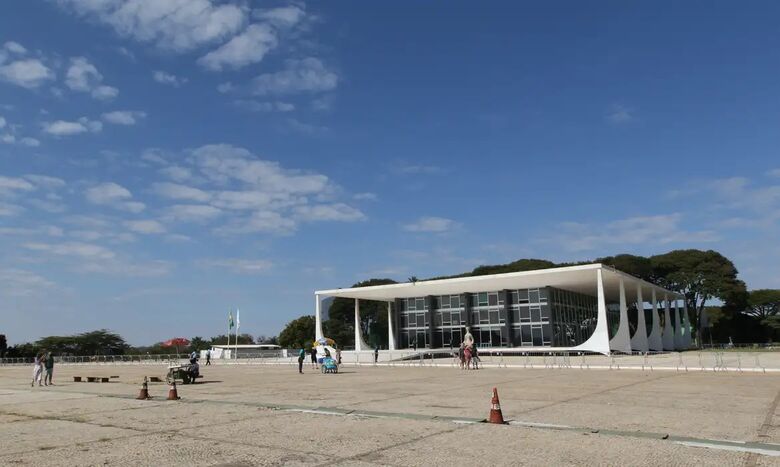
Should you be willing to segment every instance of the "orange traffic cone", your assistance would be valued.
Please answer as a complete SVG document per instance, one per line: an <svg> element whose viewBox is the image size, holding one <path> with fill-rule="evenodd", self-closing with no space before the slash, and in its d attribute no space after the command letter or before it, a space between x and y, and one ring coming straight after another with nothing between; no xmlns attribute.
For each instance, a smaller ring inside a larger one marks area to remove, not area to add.
<svg viewBox="0 0 780 467"><path fill-rule="evenodd" d="M173 381L170 387L168 395L167 400L179 400L180 398L178 395L175 381Z"/></svg>
<svg viewBox="0 0 780 467"><path fill-rule="evenodd" d="M495 387L493 388L490 414L488 422L494 424L504 424L504 421L497 391Z"/></svg>
<svg viewBox="0 0 780 467"><path fill-rule="evenodd" d="M147 378L145 377L137 399L140 400L146 400L151 398L149 395L148 391L148 387Z"/></svg>

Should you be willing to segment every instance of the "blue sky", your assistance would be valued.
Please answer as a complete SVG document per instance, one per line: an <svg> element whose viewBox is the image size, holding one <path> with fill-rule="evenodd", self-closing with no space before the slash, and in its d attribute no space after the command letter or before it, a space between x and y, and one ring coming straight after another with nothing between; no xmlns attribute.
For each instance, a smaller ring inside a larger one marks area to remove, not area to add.
<svg viewBox="0 0 780 467"><path fill-rule="evenodd" d="M459 273L479 265L532 257L568 262L623 252L648 255L679 248L717 249L733 259L750 288L780 287L780 156L779 5L775 2L730 3L722 2L535 2L448 3L392 2L281 2L194 0L10 0L0 8L0 327L12 342L106 327L138 345L174 337L224 333L228 308L242 308L242 332L275 335L288 320L313 311L313 290L344 286L371 277L407 278Z"/></svg>

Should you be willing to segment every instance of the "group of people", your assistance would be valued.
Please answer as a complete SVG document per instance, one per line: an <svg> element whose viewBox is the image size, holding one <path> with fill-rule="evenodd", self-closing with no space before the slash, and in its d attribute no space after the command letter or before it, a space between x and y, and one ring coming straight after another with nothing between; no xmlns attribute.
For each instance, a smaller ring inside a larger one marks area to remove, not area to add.
<svg viewBox="0 0 780 467"><path fill-rule="evenodd" d="M39 352L34 358L34 363L31 387L34 387L36 383L40 386L46 385L44 386L54 385L53 382L54 358L50 352Z"/></svg>
<svg viewBox="0 0 780 467"><path fill-rule="evenodd" d="M317 346L312 346L309 351L311 362L311 367L314 369L318 369L322 359L327 358L333 358L330 351L327 347L323 346L323 357L318 358L318 350ZM306 354L306 350L303 346L299 349L298 360L298 365L299 373L303 375L303 367ZM341 363L341 350L337 347L335 350L335 360L339 366Z"/></svg>

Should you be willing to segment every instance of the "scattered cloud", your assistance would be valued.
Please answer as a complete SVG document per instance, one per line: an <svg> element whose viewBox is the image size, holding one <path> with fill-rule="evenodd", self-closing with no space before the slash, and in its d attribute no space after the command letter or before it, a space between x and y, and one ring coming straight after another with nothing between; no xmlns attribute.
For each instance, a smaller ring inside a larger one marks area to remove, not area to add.
<svg viewBox="0 0 780 467"><path fill-rule="evenodd" d="M202 202L208 201L212 198L210 194L200 189L184 185L173 183L166 182L162 183L157 183L152 186L153 192L168 199Z"/></svg>
<svg viewBox="0 0 780 467"><path fill-rule="evenodd" d="M13 195L21 191L31 191L35 189L35 186L27 180L23 178L8 177L0 175L0 196L4 196Z"/></svg>
<svg viewBox="0 0 780 467"><path fill-rule="evenodd" d="M253 17L257 19L265 20L280 28L290 28L300 23L306 14L304 9L296 5L289 5L289 6L270 9L258 9L253 12Z"/></svg>
<svg viewBox="0 0 780 467"><path fill-rule="evenodd" d="M132 194L129 190L122 186L112 182L105 182L89 188L85 192L85 198L92 204L108 206L118 209L135 213L141 212L146 208L142 202L132 201Z"/></svg>
<svg viewBox="0 0 780 467"><path fill-rule="evenodd" d="M51 289L56 287L55 283L36 273L26 270L14 268L0 268L0 292L3 296L12 297L30 296L36 294L42 294Z"/></svg>
<svg viewBox="0 0 780 467"><path fill-rule="evenodd" d="M35 147L40 146L40 141L31 137L22 136L18 134L20 126L22 125L10 124L4 117L0 116L0 143L18 145L30 147Z"/></svg>
<svg viewBox="0 0 780 467"><path fill-rule="evenodd" d="M107 122L118 125L135 125L138 120L146 117L146 113L141 111L133 111L126 110L122 111L113 111L102 114L102 119Z"/></svg>
<svg viewBox="0 0 780 467"><path fill-rule="evenodd" d="M200 261L199 264L203 266L224 269L231 272L242 274L254 274L265 273L273 267L273 263L271 261L259 259L253 260L238 258L227 258L223 259L213 259Z"/></svg>
<svg viewBox="0 0 780 467"><path fill-rule="evenodd" d="M611 123L616 125L623 124L630 122L634 119L634 111L620 104L614 104L610 109L606 116L607 121Z"/></svg>
<svg viewBox="0 0 780 467"><path fill-rule="evenodd" d="M297 206L294 211L297 219L305 222L326 221L344 221L349 222L365 220L366 216L361 211L357 209L342 203L335 203L333 204Z"/></svg>
<svg viewBox="0 0 780 467"><path fill-rule="evenodd" d="M124 223L127 228L132 231L137 233L144 234L158 234L165 233L166 231L165 227L159 222L155 220L134 220L132 221L127 221Z"/></svg>
<svg viewBox="0 0 780 467"><path fill-rule="evenodd" d="M215 207L209 205L181 204L168 207L166 217L172 221L189 222L207 222L221 215L222 211Z"/></svg>
<svg viewBox="0 0 780 467"><path fill-rule="evenodd" d="M62 7L80 16L112 27L118 35L144 43L149 43L163 49L179 52L184 52L222 40L235 34L243 28L247 20L247 12L241 6L230 3L215 4L209 0L176 0L172 1L152 0L128 0L123 2L112 0L83 1L79 0L54 0Z"/></svg>
<svg viewBox="0 0 780 467"><path fill-rule="evenodd" d="M235 100L234 103L237 107L250 111L257 112L289 112L295 110L295 105L291 103L277 101L275 102L265 102L253 100Z"/></svg>
<svg viewBox="0 0 780 467"><path fill-rule="evenodd" d="M357 200L366 201L374 201L378 199L377 195L374 193L369 192L365 192L363 193L357 193L353 195L353 199Z"/></svg>
<svg viewBox="0 0 780 467"><path fill-rule="evenodd" d="M339 78L336 73L326 68L322 61L317 58L310 57L302 59L286 59L284 69L278 72L262 74L255 78L252 83L252 92L257 95L284 95L302 93L312 93L330 91L337 87Z"/></svg>
<svg viewBox="0 0 780 467"><path fill-rule="evenodd" d="M90 63L86 57L75 57L70 59L70 64L66 72L65 81L66 86L74 91L90 93L92 97L101 100L109 100L115 98L119 92L116 88L102 84L103 76L92 63Z"/></svg>
<svg viewBox="0 0 780 467"><path fill-rule="evenodd" d="M238 69L253 63L260 62L270 50L274 49L278 44L277 34L273 27L267 24L252 24L240 34L235 36L216 50L210 52L199 59L198 63L205 68L212 71L220 71L225 68Z"/></svg>
<svg viewBox="0 0 780 467"><path fill-rule="evenodd" d="M103 126L101 122L88 119L87 117L83 117L75 121L58 120L53 122L47 122L43 124L43 131L51 135L58 136L68 136L86 133L93 133L100 132Z"/></svg>
<svg viewBox="0 0 780 467"><path fill-rule="evenodd" d="M8 41L0 49L0 81L4 81L29 89L37 88L46 83L55 79L55 73L39 59L26 57L28 50L17 42Z"/></svg>
<svg viewBox="0 0 780 467"><path fill-rule="evenodd" d="M91 259L110 259L115 257L115 253L101 246L92 244L77 242L65 242L56 244L48 243L27 243L23 244L24 248L34 251L42 252L53 255L64 256L70 256Z"/></svg>
<svg viewBox="0 0 780 467"><path fill-rule="evenodd" d="M153 79L157 82L163 84L169 85L175 87L179 87L189 81L186 77L180 77L176 75L159 70L153 72Z"/></svg>
<svg viewBox="0 0 780 467"><path fill-rule="evenodd" d="M447 232L458 226L456 222L450 219L439 217L422 217L412 223L404 225L404 230L411 232Z"/></svg>
<svg viewBox="0 0 780 467"><path fill-rule="evenodd" d="M546 239L539 241L544 242L550 241L569 251L601 251L617 246L621 247L678 244L696 244L717 241L719 237L715 231L707 229L697 230L687 230L682 227L683 215L678 213L660 215L631 217L612 221L601 224L589 224L574 222L563 223L556 229L557 233Z"/></svg>
<svg viewBox="0 0 780 467"><path fill-rule="evenodd" d="M396 161L390 167L392 171L401 174L408 174L415 175L419 174L436 175L447 173L445 169L439 166L415 164L411 164L401 161Z"/></svg>
<svg viewBox="0 0 780 467"><path fill-rule="evenodd" d="M776 169L768 170L767 175L771 177L775 177L780 178L780 168L778 168Z"/></svg>

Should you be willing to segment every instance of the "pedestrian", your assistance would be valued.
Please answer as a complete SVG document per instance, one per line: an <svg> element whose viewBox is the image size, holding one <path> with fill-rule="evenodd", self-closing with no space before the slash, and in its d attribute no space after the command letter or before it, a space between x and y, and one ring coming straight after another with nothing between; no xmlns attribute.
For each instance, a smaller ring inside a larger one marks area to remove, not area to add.
<svg viewBox="0 0 780 467"><path fill-rule="evenodd" d="M462 370L464 369L465 361L465 347L464 343L461 343L458 352L458 357L460 369Z"/></svg>
<svg viewBox="0 0 780 467"><path fill-rule="evenodd" d="M38 383L38 386L41 386L42 366L42 354L36 354L34 358L33 376L32 377L31 387L34 387L36 382Z"/></svg>
<svg viewBox="0 0 780 467"><path fill-rule="evenodd" d="M478 369L479 367L479 363L481 363L481 360L478 354L478 348L476 344L472 346L472 360L474 369Z"/></svg>
<svg viewBox="0 0 780 467"><path fill-rule="evenodd" d="M306 352L303 346L301 346L298 356L298 364L299 374L304 374L302 370Z"/></svg>
<svg viewBox="0 0 780 467"><path fill-rule="evenodd" d="M342 362L341 357L341 350L340 348L336 348L336 356L337 364L340 365L341 365Z"/></svg>
<svg viewBox="0 0 780 467"><path fill-rule="evenodd" d="M196 350L193 350L190 355L190 361L191 363L196 360L197 360L198 355Z"/></svg>
<svg viewBox="0 0 780 467"><path fill-rule="evenodd" d="M317 363L317 351L315 346L312 346L310 352L310 353L312 368L318 368Z"/></svg>
<svg viewBox="0 0 780 467"><path fill-rule="evenodd" d="M379 350L379 346L377 345L374 350L374 363L377 364L378 360Z"/></svg>
<svg viewBox="0 0 780 467"><path fill-rule="evenodd" d="M471 361L472 357L472 349L470 346L466 346L464 350L465 366L465 370L470 370Z"/></svg>
<svg viewBox="0 0 780 467"><path fill-rule="evenodd" d="M44 385L48 386L53 384L52 380L53 376L54 364L54 358L50 351L46 354L44 366L45 370L44 378Z"/></svg>
<svg viewBox="0 0 780 467"><path fill-rule="evenodd" d="M206 361L205 365L211 365L210 361L211 359L211 350L209 349L207 349L206 354Z"/></svg>

